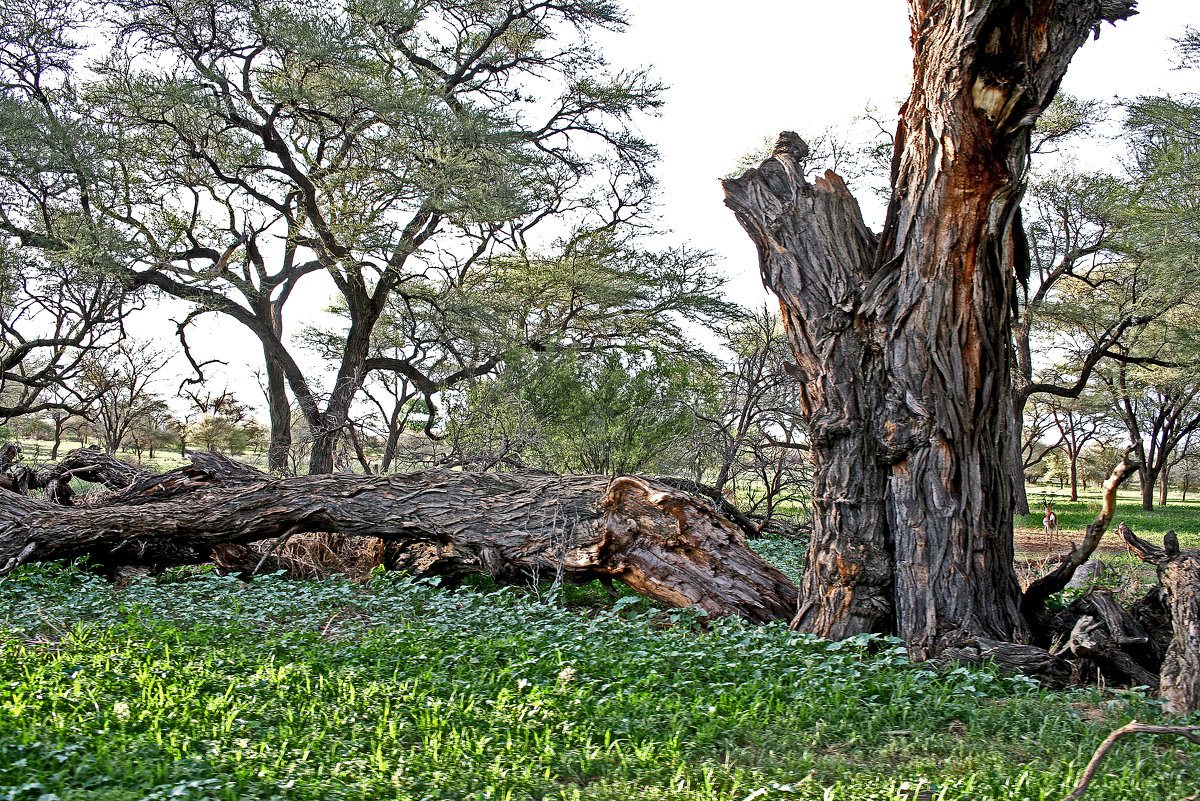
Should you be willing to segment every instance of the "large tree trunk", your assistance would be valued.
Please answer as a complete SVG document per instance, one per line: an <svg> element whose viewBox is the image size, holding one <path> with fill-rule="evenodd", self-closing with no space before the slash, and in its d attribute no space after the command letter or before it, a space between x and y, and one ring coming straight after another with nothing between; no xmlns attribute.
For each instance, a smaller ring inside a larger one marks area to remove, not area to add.
<svg viewBox="0 0 1200 801"><path fill-rule="evenodd" d="M1026 487L1025 473L1022 449L1023 441L1022 431L1024 411L1028 397L1019 390L1014 392L1013 405L1013 420L1010 430L1010 467L1013 495L1013 510L1015 515L1029 515L1030 511Z"/></svg>
<svg viewBox="0 0 1200 801"><path fill-rule="evenodd" d="M1144 464L1139 474L1142 505L1144 511L1154 511L1154 503L1155 487L1157 483L1158 471L1149 466Z"/></svg>
<svg viewBox="0 0 1200 801"><path fill-rule="evenodd" d="M795 134L781 135L773 157L739 179L724 182L727 202L759 247L764 283L778 294L789 343L796 360L802 412L808 425L814 471L812 541L807 553L800 610L794 623L799 629L835 639L892 628L892 572L884 505L886 470L881 458L872 415L879 404L878 363L868 355L862 332L855 327L854 310L860 305L865 277L871 275L876 239L862 221L860 209L844 183L832 172L810 185L804 180L803 165L809 149Z"/></svg>
<svg viewBox="0 0 1200 801"><path fill-rule="evenodd" d="M754 553L737 527L685 493L637 477L569 476L434 471L377 477L342 474L275 478L214 454L193 454L194 465L161 475L136 473L130 485L98 506L72 508L0 490L0 575L26 562L88 555L99 562L159 565L208 561L216 547L315 532L382 538L387 544L395 567L452 577L483 572L508 583L557 578L578 583L598 579L619 579L641 594L677 606L692 606L714 615L739 615L756 622L792 619L799 589Z"/></svg>
<svg viewBox="0 0 1200 801"><path fill-rule="evenodd" d="M1078 500L1078 475L1077 471L1078 451L1074 449L1068 451L1069 472L1070 494L1070 501L1074 502Z"/></svg>
<svg viewBox="0 0 1200 801"><path fill-rule="evenodd" d="M830 172L810 186L803 173L807 147L794 134L782 136L774 156L757 169L725 182L727 201L758 247L764 281L779 296L792 348L804 378L803 410L812 430L815 475L813 543L806 565L799 628L832 637L879 629L895 630L918 658L935 654L946 641L967 636L1011 641L1024 636L1013 558L1012 519L1010 330L1016 281L1027 273L1028 259L1019 212L1033 123L1055 94L1071 56L1100 22L1130 16L1133 2L960 0L910 0L915 70L913 91L902 110L893 165L893 194L883 234L877 239L863 226L857 205L840 179Z"/></svg>

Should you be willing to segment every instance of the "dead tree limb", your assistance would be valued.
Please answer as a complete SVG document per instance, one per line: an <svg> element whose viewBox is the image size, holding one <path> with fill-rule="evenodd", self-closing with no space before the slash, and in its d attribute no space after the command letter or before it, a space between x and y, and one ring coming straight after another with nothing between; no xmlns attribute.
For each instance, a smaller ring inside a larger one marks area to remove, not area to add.
<svg viewBox="0 0 1200 801"><path fill-rule="evenodd" d="M324 532L379 538L390 544L423 543L427 563L398 565L418 572L452 576L483 572L510 584L559 575L577 584L604 577L620 580L642 595L677 606L693 606L715 615L738 615L756 622L792 619L799 589L754 553L737 527L702 503L668 487L635 477L563 476L432 471L390 476L324 475L278 479L213 454L192 454L193 464L159 476L144 476L94 507L65 507L8 492L0 493L0 575L28 562L87 556L103 562L161 565L207 561L217 546L280 538L291 532Z"/></svg>
<svg viewBox="0 0 1200 801"><path fill-rule="evenodd" d="M1114 469L1103 485L1104 490L1102 507L1095 520L1088 525L1082 542L1063 556L1060 565L1050 573L1034 581L1024 593L1021 602L1021 611L1031 631L1038 635L1040 627L1037 618L1044 608L1046 600L1066 587L1078 568L1086 562L1098 546L1103 535L1107 530L1115 513L1118 487L1138 470L1139 464L1130 460L1131 447L1123 453L1121 461Z"/></svg>
<svg viewBox="0 0 1200 801"><path fill-rule="evenodd" d="M1064 801L1077 801L1084 795L1102 760L1118 739L1130 734L1144 734L1181 736L1194 743L1200 744L1200 726L1166 726L1142 724L1134 720L1109 734L1096 750L1075 787L1064 799Z"/></svg>

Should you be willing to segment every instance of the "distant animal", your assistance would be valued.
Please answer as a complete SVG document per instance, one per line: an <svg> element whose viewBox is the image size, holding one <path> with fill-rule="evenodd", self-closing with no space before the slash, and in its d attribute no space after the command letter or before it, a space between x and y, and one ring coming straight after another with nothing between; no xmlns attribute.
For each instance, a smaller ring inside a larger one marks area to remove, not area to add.
<svg viewBox="0 0 1200 801"><path fill-rule="evenodd" d="M1045 533L1047 550L1049 550L1057 540L1059 533L1059 526L1057 516L1049 502L1045 502L1045 515L1043 519L1043 525Z"/></svg>

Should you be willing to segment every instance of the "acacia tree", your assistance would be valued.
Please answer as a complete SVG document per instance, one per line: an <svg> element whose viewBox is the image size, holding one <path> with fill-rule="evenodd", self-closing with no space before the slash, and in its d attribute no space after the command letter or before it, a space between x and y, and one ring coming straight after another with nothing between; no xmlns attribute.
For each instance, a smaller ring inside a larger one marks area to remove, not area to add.
<svg viewBox="0 0 1200 801"><path fill-rule="evenodd" d="M1200 374L1196 370L1162 366L1146 367L1118 362L1100 373L1114 412L1124 428L1138 456L1143 510L1153 511L1155 485L1169 465L1172 455L1186 438L1200 429Z"/></svg>
<svg viewBox="0 0 1200 801"><path fill-rule="evenodd" d="M82 381L94 396L94 418L106 453L113 454L119 449L135 422L149 415L160 415L164 410L162 401L151 390L155 376L168 361L161 352L149 347L148 343L131 340L122 340L99 357L90 361L83 374Z"/></svg>
<svg viewBox="0 0 1200 801"><path fill-rule="evenodd" d="M461 405L450 414L447 440L451 448L440 462L449 466L488 470L530 467L563 473L627 474L660 468L672 458L672 446L684 439L698 423L692 411L699 396L712 392L704 365L691 355L650 350L589 353L565 350L511 357L496 377L479 381L466 392Z"/></svg>
<svg viewBox="0 0 1200 801"><path fill-rule="evenodd" d="M1103 174L1081 174L1059 169L1032 182L1024 208L1030 256L1029 278L1018 290L1018 310L1013 325L1013 379L1014 435L1020 433L1029 400L1039 394L1064 399L1078 398L1084 391L1096 367L1104 357L1112 355L1129 328L1152 317L1144 310L1136 317L1129 313L1105 319L1095 336L1074 342L1070 372L1058 371L1052 376L1035 376L1035 338L1040 334L1052 341L1063 327L1081 319L1093 324L1097 318L1089 304L1064 303L1064 297L1087 297L1088 291L1102 284L1120 285L1120 269L1113 269L1115 228L1110 216L1113 200L1123 190L1120 181ZM1014 512L1018 514L1029 514L1024 484L1022 460L1013 459Z"/></svg>
<svg viewBox="0 0 1200 801"><path fill-rule="evenodd" d="M1105 432L1112 428L1111 412L1104 399L1091 394L1082 394L1077 398L1049 398L1046 405L1060 437L1062 450L1067 460L1071 501L1078 501L1078 466L1080 457L1089 443L1099 441Z"/></svg>
<svg viewBox="0 0 1200 801"><path fill-rule="evenodd" d="M95 162L91 138L73 127L56 123L55 108L78 105L77 87L71 81L70 61L78 47L72 42L72 15L63 3L44 3L39 0L3 0L0 4L0 419L52 409L65 414L82 410L94 399L81 393L80 373L93 355L119 337L127 299L125 289L107 275L106 269L123 251L123 244L92 210L86 184Z"/></svg>
<svg viewBox="0 0 1200 801"><path fill-rule="evenodd" d="M638 242L636 226L619 224L600 229L575 231L545 254L522 248L480 260L479 268L452 280L413 282L390 300L373 334L364 392L386 424L387 437L381 469L385 471L395 457L396 444L416 400L420 400L426 433L432 435L441 405L434 396L498 370L508 359L549 352L582 354L649 348L686 351L690 348L680 325L682 320L711 324L730 317L733 308L718 296L722 280L714 273L712 255L685 247L653 250ZM335 361L345 343L345 332L308 327L304 340L326 359ZM334 308L347 320L345 305Z"/></svg>
<svg viewBox="0 0 1200 801"><path fill-rule="evenodd" d="M1028 165L1033 125L1052 100L1072 55L1101 24L1130 17L1134 3L1091 0L1008 2L1001 0L909 0L915 77L896 135L890 205L882 234L871 233L845 183L832 171L810 184L799 166L808 148L796 135L782 135L773 156L756 169L724 183L728 203L758 247L764 282L778 295L801 378L802 407L810 429L814 467L814 527L796 623L799 629L838 638L866 631L895 631L917 657L929 656L959 637L1015 641L1025 633L1013 565L1010 330L1017 285L1029 272L1028 244L1020 220L1020 203Z"/></svg>
<svg viewBox="0 0 1200 801"><path fill-rule="evenodd" d="M327 473L370 354L370 338L388 300L415 278L463 276L493 250L519 243L539 221L562 215L617 221L638 214L649 201L653 148L629 128L631 114L657 108L659 89L642 70L612 74L585 35L593 28L620 28L624 18L608 0L515 0L500 4L393 0L321 5L250 0L121 0L105 5L119 35L80 93L84 103L50 105L47 127L100 131L99 166L86 176L91 207L136 246L139 257L121 276L132 284L151 287L196 304L180 331L199 313L224 313L248 329L263 345L273 433L271 465L283 467L290 422L285 383L313 435L309 470ZM320 387L302 370L283 335L285 305L301 280L319 270L332 280L347 309L349 326L331 387ZM71 0L30 0L63 7ZM6 229L20 237L25 231L15 222Z"/></svg>

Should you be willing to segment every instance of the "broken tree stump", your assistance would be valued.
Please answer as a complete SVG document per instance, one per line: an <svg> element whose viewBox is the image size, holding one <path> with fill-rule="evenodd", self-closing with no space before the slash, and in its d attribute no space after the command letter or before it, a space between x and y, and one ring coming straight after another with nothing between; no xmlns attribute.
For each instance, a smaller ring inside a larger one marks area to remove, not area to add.
<svg viewBox="0 0 1200 801"><path fill-rule="evenodd" d="M304 531L378 537L388 544L423 543L427 564L403 564L418 573L456 576L482 572L510 584L557 577L580 584L600 577L622 581L640 594L672 605L696 607L712 615L738 615L752 621L789 620L795 613L799 589L751 550L738 527L683 492L641 478L507 473L474 473L434 470L403 475L367 476L344 474L275 478L215 454L191 454L193 464L161 475L141 475L128 486L88 507L66 507L9 492L0 492L0 575L28 562L88 556L101 562L156 565L207 562L216 547L280 538Z"/></svg>
<svg viewBox="0 0 1200 801"><path fill-rule="evenodd" d="M1155 565L1170 610L1173 634L1161 667L1159 690L1166 713L1184 714L1200 710L1200 549L1180 550L1176 533L1168 530L1161 547L1143 540L1122 523L1118 530L1123 539L1142 561Z"/></svg>

